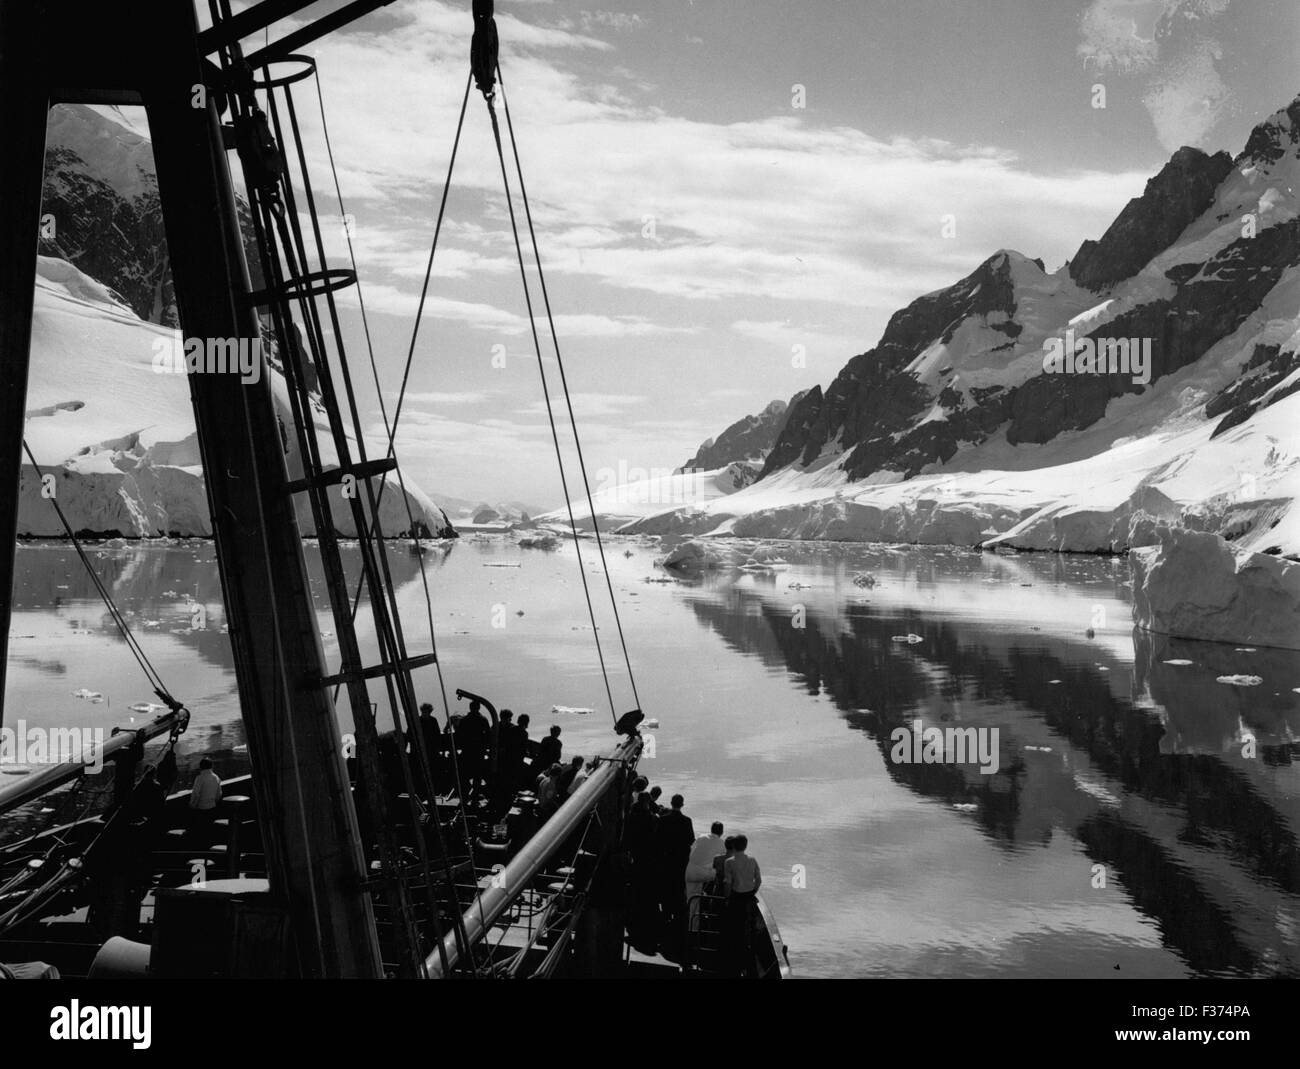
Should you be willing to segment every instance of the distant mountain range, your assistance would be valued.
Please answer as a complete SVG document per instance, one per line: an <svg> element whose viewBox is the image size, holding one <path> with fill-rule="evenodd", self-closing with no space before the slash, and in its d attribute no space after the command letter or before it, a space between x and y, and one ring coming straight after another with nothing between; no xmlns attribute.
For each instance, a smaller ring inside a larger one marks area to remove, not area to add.
<svg viewBox="0 0 1300 1069"><path fill-rule="evenodd" d="M1300 553L1300 523L1291 507L1300 474L1300 446L1292 429L1300 422L1300 104L1300 98L1256 126L1239 156L1180 148L1098 240L1086 240L1066 266L1047 274L1041 260L1001 249L955 284L920 297L893 315L876 346L850 359L828 387L815 386L735 423L700 447L688 466L709 469L751 464L758 477L728 494L670 500L668 508L645 507L633 518L614 510L628 531L974 543L1006 542L1024 547L1093 550L1128 547L1144 530L1142 517L1218 532L1262 551ZM1069 344L1080 354L1058 368L1052 358Z"/></svg>
<svg viewBox="0 0 1300 1069"><path fill-rule="evenodd" d="M543 509L518 501L496 502L458 498L440 495L439 500L442 507L454 523L485 524L491 523L528 524L533 516L539 515Z"/></svg>

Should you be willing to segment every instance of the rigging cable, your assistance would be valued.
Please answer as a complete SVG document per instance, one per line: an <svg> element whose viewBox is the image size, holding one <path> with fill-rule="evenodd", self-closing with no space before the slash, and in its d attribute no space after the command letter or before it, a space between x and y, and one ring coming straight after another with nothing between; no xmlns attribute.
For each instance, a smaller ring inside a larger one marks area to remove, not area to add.
<svg viewBox="0 0 1300 1069"><path fill-rule="evenodd" d="M602 648L586 571L583 566L581 550L563 461L563 457L540 346L525 263L510 188L509 178L493 99L494 92L484 91L487 106L498 156L521 277L528 316L543 392L563 492L589 617L591 621L600 668L613 720L617 723L618 717ZM594 522L594 505L591 515Z"/></svg>
<svg viewBox="0 0 1300 1069"><path fill-rule="evenodd" d="M346 212L329 134L319 74L315 80L323 134L340 214L345 219L345 233L351 265L357 286L359 305L370 365L387 438L387 456L395 458L395 434L414 356L415 336L422 314L424 299L443 220L467 105L469 86L467 82L441 200L419 308L405 367L396 411L390 424L374 352L350 228L346 223ZM450 724L451 715L445 680L437 652L431 593L424 559L421 554L417 560L423 589L430 640L445 718ZM434 802L433 755L426 752L422 732L413 734L415 748L420 756L431 805L430 816L444 861L448 858ZM418 546L419 538L400 466L395 469L411 536ZM459 942L465 939L454 880L448 867L447 882L456 904L455 921ZM383 472L375 502L375 523L387 484L387 472ZM364 586L364 576L360 581L351 608L351 617L355 622ZM472 837L462 809L461 815L462 829L468 843ZM459 783L459 773L453 744L452 753L453 773ZM440 932L437 945L446 962ZM473 966L473 956L466 947L466 955ZM340 689L336 685L335 698Z"/></svg>
<svg viewBox="0 0 1300 1069"><path fill-rule="evenodd" d="M623 655L636 707L640 709L640 701L606 557L579 437L576 418L574 414L550 303L515 137L503 77L498 63L496 72L519 182L521 197L534 254L539 281L574 439L578 462L602 567L604 574Z"/></svg>
<svg viewBox="0 0 1300 1069"><path fill-rule="evenodd" d="M146 676L156 695L174 712L178 712L184 705L172 696L141 646L95 570L55 496L51 496L49 500L59 518L67 536L77 553L99 595L137 663ZM28 444L24 439L23 447L29 461L42 481L45 477Z"/></svg>
<svg viewBox="0 0 1300 1069"><path fill-rule="evenodd" d="M423 283L395 410L391 425L384 406L372 349L371 362L388 439L387 456L395 458L395 438L414 357L415 347L443 220L465 117L472 76L467 76L466 84ZM436 655L431 597L422 557L419 562L427 609L431 648ZM450 724L451 712L440 660L434 660L445 719ZM325 136L329 159L342 214L342 200L327 130ZM399 485L405 502L413 536L414 524L402 474L398 468ZM387 471L381 475L376 504L381 504L387 485ZM359 580L351 615L356 618L362 592L362 584ZM325 121L322 95L321 109L323 128ZM350 233L348 243L350 257L353 253ZM368 328L366 334L368 348L371 342ZM359 276L357 283L359 298L361 286ZM363 302L361 307L364 324L365 312ZM354 257L352 263L355 274L356 266ZM317 88L320 95L319 77Z"/></svg>

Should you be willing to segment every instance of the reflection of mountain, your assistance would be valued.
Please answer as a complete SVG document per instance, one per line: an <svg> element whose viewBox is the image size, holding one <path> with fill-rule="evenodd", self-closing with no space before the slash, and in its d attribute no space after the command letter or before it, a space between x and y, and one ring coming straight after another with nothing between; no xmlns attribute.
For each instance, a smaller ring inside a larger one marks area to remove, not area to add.
<svg viewBox="0 0 1300 1069"><path fill-rule="evenodd" d="M787 671L813 694L826 693L850 725L873 740L891 777L919 794L954 804L977 803L976 819L988 835L1010 852L1047 842L1057 828L1065 831L1124 888L1136 907L1155 921L1165 942L1197 973L1300 974L1300 844L1295 800L1281 795L1266 766L1291 763L1299 717L1294 695L1248 697L1198 676L1199 697L1176 688L1172 668L1141 648L1134 690L1159 703L1180 752L1170 752L1159 717L1134 703L1125 664L1086 639L1001 631L973 621L856 604L809 604L803 629L792 625L790 599L722 581L684 595L699 619L733 648ZM890 760L890 731L919 717L927 726L945 723L1000 728L1001 769L983 776L975 766L894 764ZM1223 746L1228 717L1234 739L1239 718L1258 737L1260 761L1249 761ZM1274 679L1295 677L1299 660L1269 669ZM923 637L918 645L897 644L891 637L911 631ZM1216 727L1199 733L1197 726L1211 709ZM1203 752L1184 752L1203 740Z"/></svg>
<svg viewBox="0 0 1300 1069"><path fill-rule="evenodd" d="M220 582L211 544L201 541L171 545L132 545L126 549L90 543L86 548L92 565L137 637L148 647L150 635L160 633L183 644L206 662L233 669ZM15 615L81 606L85 615L65 615L62 620L71 630L92 630L116 637L116 629L75 551L61 544L21 547L22 561L15 574L13 608ZM388 554L388 567L396 588L418 580L419 561L403 542L392 542ZM308 546L306 552L313 593L323 613L328 605L315 549ZM29 656L26 663L48 674L65 674L67 666L60 660L39 661ZM360 567L356 552L345 545L343 559L354 590ZM431 570L440 565L453 542L424 553L425 566Z"/></svg>

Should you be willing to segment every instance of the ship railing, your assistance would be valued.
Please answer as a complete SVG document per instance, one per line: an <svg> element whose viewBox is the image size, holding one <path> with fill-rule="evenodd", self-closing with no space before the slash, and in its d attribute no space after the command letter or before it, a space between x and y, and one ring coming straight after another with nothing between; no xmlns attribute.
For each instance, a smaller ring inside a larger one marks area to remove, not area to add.
<svg viewBox="0 0 1300 1069"><path fill-rule="evenodd" d="M139 742L147 742L170 733L188 720L188 711L180 710L162 714L140 728L115 728L113 734L101 744L87 747L80 757L53 764L13 784L0 788L0 817L80 777L90 769L97 769L104 766L118 754Z"/></svg>
<svg viewBox="0 0 1300 1069"><path fill-rule="evenodd" d="M467 945L471 947L482 941L512 905L531 885L533 879L581 827L610 790L616 787L623 769L633 767L641 752L642 738L633 734L611 755L602 759L587 779L522 847L494 882L477 894L475 900L463 914L463 926ZM425 960L426 971L429 978L443 978L458 965L462 951L455 931L446 934L441 950L435 949Z"/></svg>

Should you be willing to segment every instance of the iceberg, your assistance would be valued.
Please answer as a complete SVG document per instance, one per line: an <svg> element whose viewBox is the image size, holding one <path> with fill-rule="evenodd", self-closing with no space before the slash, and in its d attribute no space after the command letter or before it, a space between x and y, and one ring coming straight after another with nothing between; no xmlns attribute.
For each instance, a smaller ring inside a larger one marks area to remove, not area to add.
<svg viewBox="0 0 1300 1069"><path fill-rule="evenodd" d="M1158 544L1133 550L1129 558L1133 579L1134 623L1143 630L1177 637L1300 650L1300 562L1267 554L1234 548L1217 534L1160 526Z"/></svg>

